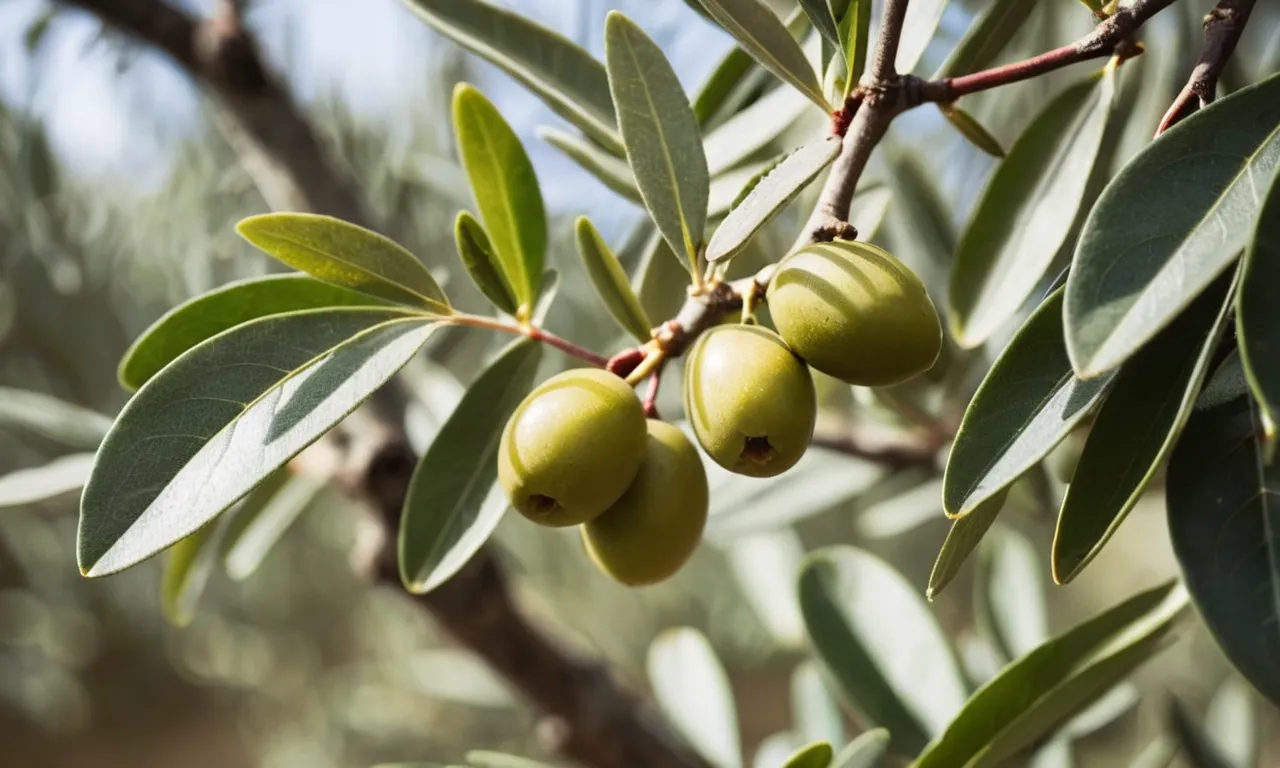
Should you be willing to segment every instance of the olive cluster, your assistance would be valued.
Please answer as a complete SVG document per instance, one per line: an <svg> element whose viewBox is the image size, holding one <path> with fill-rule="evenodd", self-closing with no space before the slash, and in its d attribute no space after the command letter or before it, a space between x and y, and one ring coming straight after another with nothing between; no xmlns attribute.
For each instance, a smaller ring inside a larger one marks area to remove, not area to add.
<svg viewBox="0 0 1280 768"><path fill-rule="evenodd" d="M942 334L936 310L917 276L883 249L860 242L837 241L807 247L786 258L776 269L765 294L776 331L754 324L717 325L704 333L690 350L685 370L684 407L694 435L707 454L721 467L751 477L773 477L792 467L809 447L816 419L817 399L809 367L855 385L882 386L904 381L930 368L941 350ZM517 409L505 428L499 452L499 478L514 508L533 521L550 527L580 525L585 547L601 571L629 586L656 583L674 574L697 548L706 521L709 501L707 475L695 448L678 428L647 416L633 389L619 376L597 369L578 369L556 375L535 389Z"/></svg>

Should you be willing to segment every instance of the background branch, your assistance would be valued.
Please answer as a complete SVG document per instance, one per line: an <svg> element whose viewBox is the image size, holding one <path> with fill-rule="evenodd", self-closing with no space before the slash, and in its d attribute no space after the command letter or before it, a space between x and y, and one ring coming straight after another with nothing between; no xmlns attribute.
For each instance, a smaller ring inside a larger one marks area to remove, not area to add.
<svg viewBox="0 0 1280 768"><path fill-rule="evenodd" d="M1182 118L1215 101L1219 77L1233 53L1253 10L1256 0L1221 0L1204 19L1204 42L1200 56L1188 81L1175 99L1158 126L1156 135L1162 133Z"/></svg>

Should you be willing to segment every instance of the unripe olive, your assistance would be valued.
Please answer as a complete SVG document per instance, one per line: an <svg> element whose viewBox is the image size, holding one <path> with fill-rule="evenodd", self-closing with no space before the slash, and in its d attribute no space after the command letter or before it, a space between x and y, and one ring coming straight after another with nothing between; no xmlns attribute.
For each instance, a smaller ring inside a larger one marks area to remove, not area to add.
<svg viewBox="0 0 1280 768"><path fill-rule="evenodd" d="M770 282L767 298L772 319L784 341L813 368L857 386L883 386L903 382L931 368L942 347L942 331L938 316L921 280L908 268L881 248L864 242L836 241L808 246L783 260Z"/></svg>
<svg viewBox="0 0 1280 768"><path fill-rule="evenodd" d="M658 583L674 575L693 553L699 544L708 514L709 494L706 471L696 449L678 428L657 420L648 420L647 452L636 477L620 499L602 514L582 526L583 541L591 558L604 573L620 583L635 586Z"/></svg>
<svg viewBox="0 0 1280 768"><path fill-rule="evenodd" d="M755 477L773 477L794 465L803 455L812 437L816 418L816 396L812 377L806 366L775 333L760 326L739 325L714 327L704 333L689 353L685 373L684 403L687 417L700 444L716 463L731 471Z"/></svg>
<svg viewBox="0 0 1280 768"><path fill-rule="evenodd" d="M498 477L514 508L535 523L558 527L578 524L593 518L617 501L635 477L646 451L646 421L642 405L632 389L620 377L599 369L576 369L556 375L534 389L518 407L504 429L498 455Z"/></svg>

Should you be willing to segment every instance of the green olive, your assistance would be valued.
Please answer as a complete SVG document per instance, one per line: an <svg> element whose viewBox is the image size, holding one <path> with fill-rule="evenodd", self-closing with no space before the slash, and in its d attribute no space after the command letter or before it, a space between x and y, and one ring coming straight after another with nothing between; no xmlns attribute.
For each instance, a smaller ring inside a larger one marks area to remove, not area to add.
<svg viewBox="0 0 1280 768"><path fill-rule="evenodd" d="M882 386L903 382L929 369L938 357L942 344L942 330L936 310L921 280L908 268L880 247L865 243L840 240L808 246L783 260L770 282L767 297L771 318L785 342L813 368L853 385Z"/></svg>
<svg viewBox="0 0 1280 768"><path fill-rule="evenodd" d="M697 439L714 461L730 471L755 477L772 477L795 465L811 441L816 418L816 394L811 374L805 365L774 332L756 325L715 326L703 334L689 353L686 363L684 397L685 411Z"/></svg>
<svg viewBox="0 0 1280 768"><path fill-rule="evenodd" d="M699 544L708 514L709 494L706 472L697 450L678 428L658 420L649 420L646 456L635 479L620 499L602 514L582 526L583 541L591 558L603 572L618 582L633 586L653 584L673 576L690 557Z"/></svg>
<svg viewBox="0 0 1280 768"><path fill-rule="evenodd" d="M620 498L637 474L646 450L646 421L642 405L632 389L620 377L599 369L575 369L554 376L539 386L519 405L503 431L498 458L498 477L514 508L533 522L558 527L580 524L597 516Z"/></svg>

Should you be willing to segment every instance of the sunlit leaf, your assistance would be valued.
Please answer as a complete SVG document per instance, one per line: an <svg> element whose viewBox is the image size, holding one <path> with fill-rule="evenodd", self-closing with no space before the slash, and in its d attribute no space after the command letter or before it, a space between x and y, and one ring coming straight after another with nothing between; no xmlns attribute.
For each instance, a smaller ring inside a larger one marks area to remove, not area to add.
<svg viewBox="0 0 1280 768"><path fill-rule="evenodd" d="M533 385L542 349L537 342L523 339L512 344L477 377L421 459L410 482L400 526L399 558L402 581L411 592L424 593L444 582L474 554L493 531L507 507L505 497L491 491L497 480L497 451L504 425Z"/></svg>
<svg viewBox="0 0 1280 768"><path fill-rule="evenodd" d="M118 371L119 382L131 389L137 389L181 354L197 344L241 323L271 315L303 310L347 306L380 306L384 302L367 294L323 282L304 274L286 274L251 278L226 285L182 303L162 316L137 338L121 360Z"/></svg>
<svg viewBox="0 0 1280 768"><path fill-rule="evenodd" d="M887 750L890 742L890 733L886 730L882 728L866 731L847 745L836 754L831 764L831 768L876 768Z"/></svg>
<svg viewBox="0 0 1280 768"><path fill-rule="evenodd" d="M690 280L690 274L680 259L674 254L664 238L655 229L650 236L643 249L633 282L634 289L647 316L651 318L670 318L675 316L686 298L686 288Z"/></svg>
<svg viewBox="0 0 1280 768"><path fill-rule="evenodd" d="M714 262L728 258L742 249L752 237L779 211L792 200L830 164L840 152L840 141L837 136L809 143L795 151L760 179L754 187L717 228L707 248L707 260Z"/></svg>
<svg viewBox="0 0 1280 768"><path fill-rule="evenodd" d="M971 24L963 37L936 73L933 80L968 74L983 69L995 60L1027 21L1037 6L1038 0L992 0Z"/></svg>
<svg viewBox="0 0 1280 768"><path fill-rule="evenodd" d="M455 41L499 66L541 98L558 114L616 153L622 154L622 144L615 125L613 107L604 66L580 47L553 31L532 22L523 15L480 0L405 0L406 4L429 24Z"/></svg>
<svg viewBox="0 0 1280 768"><path fill-rule="evenodd" d="M979 559L979 571L975 586L978 620L990 633L1006 659L1017 659L1042 644L1049 636L1044 597L1043 561L1030 541L1012 529L1001 528L987 538Z"/></svg>
<svg viewBox="0 0 1280 768"><path fill-rule="evenodd" d="M1006 157L1006 152L998 140L974 117L964 109L951 105L940 105L940 109L943 115L970 144L987 154L1001 159Z"/></svg>
<svg viewBox="0 0 1280 768"><path fill-rule="evenodd" d="M953 579L969 556L977 547L1002 509L1007 495L1007 488L995 491L993 495L988 496L962 518L954 520L932 568L925 596L931 601Z"/></svg>
<svg viewBox="0 0 1280 768"><path fill-rule="evenodd" d="M1191 768L1247 768L1243 765L1235 767L1220 751L1209 735L1195 717L1177 697L1170 698L1169 717L1171 727Z"/></svg>
<svg viewBox="0 0 1280 768"><path fill-rule="evenodd" d="M1167 584L1136 595L1046 643L1006 667L998 676L977 691L942 735L911 764L913 768L954 768L1002 765L1032 745L1049 736L1073 716L1109 690L1134 669L1167 645L1168 633L1187 605L1187 593L1177 584Z"/></svg>
<svg viewBox="0 0 1280 768"><path fill-rule="evenodd" d="M650 339L652 324L631 287L619 261L598 231L586 217L579 217L575 224L577 249L596 291L610 314L622 328L643 343Z"/></svg>
<svg viewBox="0 0 1280 768"><path fill-rule="evenodd" d="M231 579L242 580L253 574L274 546L327 485L328 477L294 473L287 466L273 473L249 494L238 507L227 513L227 521L220 545L223 566Z"/></svg>
<svg viewBox="0 0 1280 768"><path fill-rule="evenodd" d="M1093 377L1122 363L1163 328L1232 263L1251 239L1265 190L1280 164L1280 74L1219 100L1177 124L1137 155L1107 186L1092 209L1080 237L1068 281L1065 314L1068 346L1075 371Z"/></svg>
<svg viewBox="0 0 1280 768"><path fill-rule="evenodd" d="M704 146L708 170L712 177L721 175L776 143L781 135L797 121L808 107L807 101L792 88L779 87L762 96L758 100L707 134Z"/></svg>
<svg viewBox="0 0 1280 768"><path fill-rule="evenodd" d="M971 348L983 343L1016 312L1036 288L1069 233L1085 195L1087 183L1101 144L1112 106L1115 84L1113 69L1074 84L1046 106L1013 145L984 191L958 245L948 298L951 333L962 347Z"/></svg>
<svg viewBox="0 0 1280 768"><path fill-rule="evenodd" d="M747 603L753 608L763 624L779 642L792 647L799 647L804 641L804 627L792 582L806 551L793 528L782 526L771 529L752 532L736 536L724 543L724 551L730 569Z"/></svg>
<svg viewBox="0 0 1280 768"><path fill-rule="evenodd" d="M752 759L752 768L781 768L794 752L805 744L799 735L791 731L782 731L771 734L763 739L757 747Z"/></svg>
<svg viewBox="0 0 1280 768"><path fill-rule="evenodd" d="M734 93L738 91L747 77L752 71L754 65L750 55L736 45L719 62L696 92L691 105L696 118L701 126L707 127L727 108Z"/></svg>
<svg viewBox="0 0 1280 768"><path fill-rule="evenodd" d="M797 732L806 740L843 744L845 740L843 716L817 665L811 661L805 661L796 667L791 678L791 701L793 718Z"/></svg>
<svg viewBox="0 0 1280 768"><path fill-rule="evenodd" d="M828 768L835 753L830 744L824 741L819 741L808 744L800 748L785 761L782 768Z"/></svg>
<svg viewBox="0 0 1280 768"><path fill-rule="evenodd" d="M940 478L931 478L881 501L875 501L859 511L855 520L855 528L861 536L872 538L889 538L906 533L931 522L937 522L945 519L942 507L942 483Z"/></svg>
<svg viewBox="0 0 1280 768"><path fill-rule="evenodd" d="M967 408L949 457L944 478L944 506L951 515L965 515L1014 481L1042 459L1088 414L1106 392L1111 376L1082 381L1073 376L1063 337L1062 319L1063 291L1058 289L1024 323L992 367Z"/></svg>
<svg viewBox="0 0 1280 768"><path fill-rule="evenodd" d="M267 317L233 328L189 350L149 381L125 406L99 450L81 504L78 557L82 572L90 576L106 575L139 562L193 532L234 503L345 416L400 368L422 345L437 325L427 318L396 309L321 309Z"/></svg>
<svg viewBox="0 0 1280 768"><path fill-rule="evenodd" d="M1245 254L1237 307L1237 330L1242 361L1252 390L1261 407L1270 439L1274 439L1275 426L1280 419L1280 312L1276 311L1280 303L1280 173L1277 173L1257 218L1256 226Z"/></svg>
<svg viewBox="0 0 1280 768"><path fill-rule="evenodd" d="M1186 584L1204 621L1222 649L1247 680L1274 703L1280 702L1280 555L1280 464L1264 465L1259 453L1256 417L1238 356L1232 356L1220 367L1206 387L1173 452L1167 475L1166 502L1170 537Z"/></svg>
<svg viewBox="0 0 1280 768"><path fill-rule="evenodd" d="M454 234L457 251L465 269L475 285L488 300L501 311L514 315L517 310L517 302L502 272L502 268L482 224L467 211L459 211L455 219Z"/></svg>
<svg viewBox="0 0 1280 768"><path fill-rule="evenodd" d="M0 507L23 506L38 503L81 488L87 481L95 457L90 453L80 453L57 458L41 466L13 471L0 477Z"/></svg>
<svg viewBox="0 0 1280 768"><path fill-rule="evenodd" d="M426 267L412 254L390 239L369 230L333 217L304 213L269 213L244 218L236 226L238 233L254 246L285 263L322 281L402 304L421 307L440 314L451 312L446 298Z"/></svg>
<svg viewBox="0 0 1280 768"><path fill-rule="evenodd" d="M838 30L841 38L844 58L846 62L846 84L844 96L847 96L863 75L869 50L869 36L871 24L872 0L847 0L847 7L841 16Z"/></svg>
<svg viewBox="0 0 1280 768"><path fill-rule="evenodd" d="M167 550L161 582L160 598L161 608L170 623L178 627L187 626L194 619L198 602L215 570L218 560L219 544L224 528L223 521L214 521L177 542Z"/></svg>
<svg viewBox="0 0 1280 768"><path fill-rule="evenodd" d="M536 131L537 136L564 154L612 191L626 199L639 205L643 205L643 200L631 170L624 159L611 154L584 137L547 126L540 126Z"/></svg>
<svg viewBox="0 0 1280 768"><path fill-rule="evenodd" d="M912 73L933 37L947 5L947 0L915 0L908 5L895 61L896 71L901 74Z"/></svg>
<svg viewBox="0 0 1280 768"><path fill-rule="evenodd" d="M1103 547L1135 505L1171 451L1196 402L1200 387L1207 375L1230 311L1229 293L1234 275L1225 275L1119 370L1109 394L1099 409L1065 495L1059 515L1052 553L1054 581L1065 584L1075 578Z"/></svg>
<svg viewBox="0 0 1280 768"><path fill-rule="evenodd" d="M102 413L73 404L48 394L8 387L0 387L0 427L27 430L46 438L77 448L96 448L111 427L111 419Z"/></svg>
<svg viewBox="0 0 1280 768"><path fill-rule="evenodd" d="M818 78L803 51L782 21L771 10L758 0L700 0L708 13L762 66L784 81L790 84L825 111L828 107Z"/></svg>
<svg viewBox="0 0 1280 768"><path fill-rule="evenodd" d="M741 768L743 763L739 743L737 716L727 674L707 639L697 630L685 627L665 631L655 639L648 652L647 663L648 677L658 703L669 720L708 761L718 768Z"/></svg>
<svg viewBox="0 0 1280 768"><path fill-rule="evenodd" d="M811 554L799 576L800 605L815 652L840 687L843 696L869 723L889 728L896 749L913 754L944 729L961 706L967 693L947 639L913 586L881 559L851 547L836 545Z"/></svg>
<svg viewBox="0 0 1280 768"><path fill-rule="evenodd" d="M890 230L895 242L902 245L903 257L909 265L922 274L931 292L946 289L945 276L949 271L956 248L957 236L949 207L942 198L933 181L935 174L931 173L919 155L901 150L895 150L888 153L889 164L888 183L893 192ZM865 239L871 235L859 228L860 236Z"/></svg>
<svg viewBox="0 0 1280 768"><path fill-rule="evenodd" d="M837 28L837 21L828 0L797 0L800 6L809 19L814 28L822 37L828 43L834 48L838 50L842 49L840 38Z"/></svg>
<svg viewBox="0 0 1280 768"><path fill-rule="evenodd" d="M1219 688L1209 703L1204 720L1205 730L1222 755L1234 766L1245 768L1258 764L1260 716L1257 698L1251 689L1239 677L1232 675Z"/></svg>
<svg viewBox="0 0 1280 768"><path fill-rule="evenodd" d="M452 105L455 134L461 159L470 181L482 222L501 270L522 312L529 312L536 301L544 265L547 242L547 222L538 181L532 165L518 137L494 105L479 90L461 83L454 91Z"/></svg>

